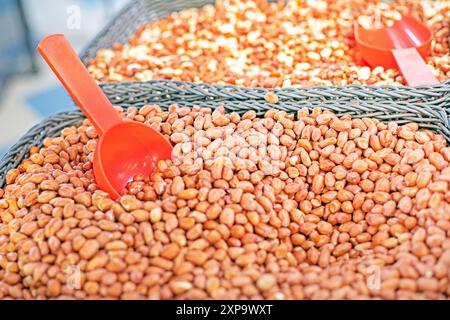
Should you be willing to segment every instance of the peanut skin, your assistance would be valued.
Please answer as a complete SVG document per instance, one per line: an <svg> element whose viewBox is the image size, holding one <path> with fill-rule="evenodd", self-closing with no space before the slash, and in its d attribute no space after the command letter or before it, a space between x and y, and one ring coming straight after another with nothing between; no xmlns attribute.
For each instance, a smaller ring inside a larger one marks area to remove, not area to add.
<svg viewBox="0 0 450 320"><path fill-rule="evenodd" d="M353 21L368 29L379 29L390 26L407 13L418 17L432 29L433 37L430 54L427 61L441 83L449 78L448 49L448 6L439 1L422 2L418 0L408 1L394 1L387 3L376 0L359 1L337 0L311 1L288 1L281 3L264 0L219 0L216 5L203 8L190 8L178 14L140 26L125 44L115 44L110 48L99 50L89 64L89 72L98 81L106 82L129 81L143 81L161 79L218 84L228 84L256 88L276 88L296 86L361 84L405 84L404 78L397 70L378 67L372 69L363 65L360 54L353 44ZM401 134L424 144L428 137L408 131ZM389 129L379 141L381 146L388 146L392 137ZM275 105L280 99L269 91L265 96L267 103ZM142 122L150 112L146 110L133 117ZM225 118L216 118L214 125L225 124ZM326 118L319 118L319 125L329 124ZM76 142L78 138L74 131L71 141ZM342 130L336 122L335 129Z"/></svg>
<svg viewBox="0 0 450 320"><path fill-rule="evenodd" d="M0 295L5 298L46 299L70 298L149 299L331 299L377 298L392 299L448 298L450 293L445 285L449 280L450 255L449 150L443 137L432 132L419 130L417 125L386 124L374 119L353 119L347 115L340 117L319 108L298 110L297 116L272 108L260 119L253 110L242 115L226 113L224 108L189 108L173 105L166 111L154 105L120 111L121 116L156 128L175 144L172 160L160 161L151 176L136 176L116 202L96 187L91 162L98 138L87 119L79 126L64 129L59 137L45 138L44 147L36 149L20 166L7 174L7 183L0 193Z"/></svg>

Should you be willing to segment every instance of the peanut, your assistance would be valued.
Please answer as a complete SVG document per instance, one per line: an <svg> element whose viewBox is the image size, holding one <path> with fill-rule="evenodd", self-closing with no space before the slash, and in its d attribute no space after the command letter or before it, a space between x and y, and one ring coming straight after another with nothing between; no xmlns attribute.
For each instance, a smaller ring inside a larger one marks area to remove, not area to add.
<svg viewBox="0 0 450 320"><path fill-rule="evenodd" d="M448 233L450 229L449 154L442 137L434 133L419 130L415 124L400 126L393 123L385 124L375 119L352 119L348 115L339 117L319 108L298 110L297 119L284 111L270 110L260 119L252 111L243 115L227 114L222 106L215 109L196 107L191 109L173 105L166 111L153 104L142 109L130 108L120 116L147 124L158 123L157 128L187 155L159 162L151 176L136 176L116 203L96 187L92 171L92 157L98 137L87 120L79 126L65 129L58 138L45 139L44 146L36 152L12 173L0 196L0 295L6 298L117 298L200 299L244 298L248 299L351 298L385 298L394 299L427 297L448 298L447 281L450 262ZM381 268L381 290L369 289L367 265ZM80 288L70 289L65 285L72 274L81 274ZM177 137L181 133L199 145L194 147ZM254 138L261 133L266 139Z"/></svg>

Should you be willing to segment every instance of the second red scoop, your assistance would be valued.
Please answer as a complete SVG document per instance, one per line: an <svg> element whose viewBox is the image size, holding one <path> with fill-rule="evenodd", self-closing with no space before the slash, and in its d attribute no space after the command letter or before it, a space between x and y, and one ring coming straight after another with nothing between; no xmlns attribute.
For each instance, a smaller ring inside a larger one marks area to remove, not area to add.
<svg viewBox="0 0 450 320"><path fill-rule="evenodd" d="M364 28L356 21L354 31L358 49L359 49L364 60L373 68L377 66L382 66L385 68L398 68L402 73L408 85L412 86L431 85L439 83L423 59L429 54L431 44L432 34L431 30L425 25L411 16L404 16L401 21L397 21L391 28L368 30Z"/></svg>
<svg viewBox="0 0 450 320"><path fill-rule="evenodd" d="M94 156L93 163L94 175L99 188L109 193L112 199L117 199L128 183L137 175L141 174L150 175L159 160L171 159L172 146L161 134L145 124L137 122L123 122L106 96L90 75L66 39L63 35L51 35L42 40L37 49L83 112L95 127L99 135L99 139Z"/></svg>

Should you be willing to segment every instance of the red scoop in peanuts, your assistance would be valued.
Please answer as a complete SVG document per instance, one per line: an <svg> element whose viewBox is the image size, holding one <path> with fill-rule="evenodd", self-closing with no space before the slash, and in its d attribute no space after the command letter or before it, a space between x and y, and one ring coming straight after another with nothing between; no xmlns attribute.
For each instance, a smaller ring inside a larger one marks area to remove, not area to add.
<svg viewBox="0 0 450 320"><path fill-rule="evenodd" d="M63 35L56 34L46 37L37 47L38 51L50 67L83 112L95 127L99 135L99 139L94 156L93 163L94 175L99 188L109 193L112 199L117 199L122 191L133 177L140 174L150 175L159 160L171 159L172 146L161 134L145 124L137 122L123 122L106 96L90 75L67 40Z"/></svg>

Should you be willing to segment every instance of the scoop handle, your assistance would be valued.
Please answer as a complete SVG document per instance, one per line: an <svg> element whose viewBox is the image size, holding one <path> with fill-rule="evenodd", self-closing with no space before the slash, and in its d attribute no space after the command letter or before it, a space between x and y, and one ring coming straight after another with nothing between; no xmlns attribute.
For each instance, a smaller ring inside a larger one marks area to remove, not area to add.
<svg viewBox="0 0 450 320"><path fill-rule="evenodd" d="M109 129L122 121L109 100L91 76L63 34L56 34L48 36L41 41L37 48L37 50L50 67L76 103L82 111L96 128L98 134L101 135Z"/></svg>
<svg viewBox="0 0 450 320"><path fill-rule="evenodd" d="M439 82L433 74L425 62L422 57L415 48L407 48L405 49L393 49L392 53L397 63L400 70L409 86L419 86L439 84Z"/></svg>

